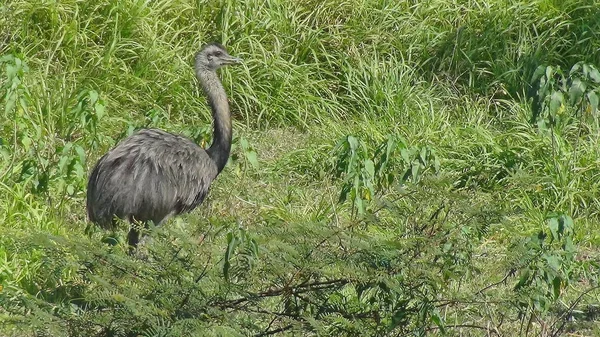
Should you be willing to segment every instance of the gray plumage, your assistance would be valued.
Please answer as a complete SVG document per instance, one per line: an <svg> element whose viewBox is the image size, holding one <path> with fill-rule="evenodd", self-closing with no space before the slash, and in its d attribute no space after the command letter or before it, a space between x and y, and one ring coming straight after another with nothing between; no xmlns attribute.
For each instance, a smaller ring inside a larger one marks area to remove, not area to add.
<svg viewBox="0 0 600 337"><path fill-rule="evenodd" d="M214 124L213 143L209 149L204 150L188 138L156 129L143 129L126 138L101 158L92 171L88 182L87 197L87 211L91 221L106 229L114 229L116 218L144 224L151 221L158 226L171 216L191 211L202 203L208 192L211 184L224 167L229 157L232 137L230 112L225 91L216 73L217 69L224 65L240 63L240 59L230 56L222 45L214 43L204 46L195 56L195 72L208 99L213 114ZM132 226L128 239L130 246L135 247L139 240L139 231Z"/></svg>

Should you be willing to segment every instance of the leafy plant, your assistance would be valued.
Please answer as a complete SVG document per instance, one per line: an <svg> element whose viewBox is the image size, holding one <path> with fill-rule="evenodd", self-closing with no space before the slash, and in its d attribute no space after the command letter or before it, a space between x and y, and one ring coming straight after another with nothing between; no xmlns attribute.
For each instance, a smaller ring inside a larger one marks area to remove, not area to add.
<svg viewBox="0 0 600 337"><path fill-rule="evenodd" d="M105 103L96 90L83 90L77 95L75 106L69 110L62 120L65 139L73 139L76 133L82 134L87 141L87 145L92 148L96 148L99 142L97 129L99 121L105 114Z"/></svg>
<svg viewBox="0 0 600 337"><path fill-rule="evenodd" d="M568 107L572 108L579 117L584 118L587 114L595 123L598 128L598 119L600 118L597 114L600 101L600 71L593 65L578 61L566 75L559 66L539 66L533 75L531 82L537 84L537 90L533 102L533 114L532 119L544 130L555 127L570 118L577 117L568 115Z"/></svg>
<svg viewBox="0 0 600 337"><path fill-rule="evenodd" d="M523 318L540 313L545 315L560 298L562 293L570 283L574 281L573 269L575 265L576 248L573 241L575 233L573 220L569 216L562 214L549 216L546 223L547 227L526 239L520 249L519 260L522 265L519 269L519 279L513 289L518 295L518 307Z"/></svg>
<svg viewBox="0 0 600 337"><path fill-rule="evenodd" d="M256 150L254 148L246 138L242 136L238 136L233 138L230 161L233 165L233 168L237 175L239 176L244 172L251 168L255 170L259 170L259 164Z"/></svg>
<svg viewBox="0 0 600 337"><path fill-rule="evenodd" d="M343 177L343 186L339 198L339 202L343 202L349 198L359 214L364 214L365 210L365 201L371 200L375 195L375 165L372 159L370 158L366 144L353 136L345 136L334 149L336 162L334 168L334 173L336 177Z"/></svg>
<svg viewBox="0 0 600 337"><path fill-rule="evenodd" d="M259 250L258 245L255 239L251 237L250 233L242 228L238 228L233 231L228 232L226 237L227 241L227 245L223 260L223 276L226 281L230 282L241 279L245 273L251 272L253 266L259 254Z"/></svg>
<svg viewBox="0 0 600 337"><path fill-rule="evenodd" d="M58 125L64 127L60 133L63 139L50 135L36 109L30 89L27 85L26 78L29 69L26 63L18 58L9 55L2 58L0 62L5 65L5 76L6 80L0 90L4 94L5 118L13 122L4 125L3 134L12 135L13 147L3 151L6 156L10 156L13 164L6 178L30 187L32 193L48 195L51 190L60 207L67 196L72 197L85 188L86 146L94 147L98 140L96 130L99 119L103 117L105 109L104 102L95 90L83 90L77 95L75 106L62 116Z"/></svg>
<svg viewBox="0 0 600 337"><path fill-rule="evenodd" d="M4 66L4 75L6 79L1 82L0 93L3 93L4 114L4 118L7 122L11 120L12 113L15 108L19 109L17 115L22 115L22 111L27 108L27 101L30 94L28 88L23 84L22 79L29 71L29 67L19 58L12 55L5 55L0 58L0 66Z"/></svg>
<svg viewBox="0 0 600 337"><path fill-rule="evenodd" d="M353 136L345 136L334 148L333 164L335 177L342 178L343 182L342 188L339 198L339 203L349 199L359 215L365 214L367 203L372 200L377 194L381 194L395 183L403 184L408 181L418 184L425 172L431 168L437 172L440 167L440 163L433 149L429 147L409 147L403 139L390 134L385 141L376 147L375 151L371 154L366 143Z"/></svg>

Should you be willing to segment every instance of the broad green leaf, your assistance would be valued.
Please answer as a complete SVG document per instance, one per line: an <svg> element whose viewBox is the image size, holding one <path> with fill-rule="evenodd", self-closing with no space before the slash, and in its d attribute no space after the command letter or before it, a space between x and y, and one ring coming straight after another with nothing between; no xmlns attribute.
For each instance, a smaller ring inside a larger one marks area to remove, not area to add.
<svg viewBox="0 0 600 337"><path fill-rule="evenodd" d="M409 317L408 312L409 311L403 308L394 312L391 318L391 321L388 326L387 329L391 331L401 325L405 325L407 320L407 317Z"/></svg>
<svg viewBox="0 0 600 337"><path fill-rule="evenodd" d="M588 91L587 98L588 96L588 101L590 105L591 109L591 112L594 116L597 112L599 107L600 100L599 97L597 93L593 91L589 92Z"/></svg>
<svg viewBox="0 0 600 337"><path fill-rule="evenodd" d="M542 77L539 84L537 94L538 94L538 98L542 103L548 94L549 88L549 82L543 77Z"/></svg>
<svg viewBox="0 0 600 337"><path fill-rule="evenodd" d="M549 109L549 113L552 115L556 115L562 105L564 101L564 97L562 93L559 91L555 91L552 95L550 101Z"/></svg>
<svg viewBox="0 0 600 337"><path fill-rule="evenodd" d="M77 116L83 111L83 104L81 101L72 109L71 110L71 114Z"/></svg>
<svg viewBox="0 0 600 337"><path fill-rule="evenodd" d="M554 278L552 282L554 299L560 298L559 297L560 295L561 283L562 285L561 278L557 276L557 277Z"/></svg>
<svg viewBox="0 0 600 337"><path fill-rule="evenodd" d="M5 114L8 115L11 113L16 104L16 100L17 96L16 93L12 92L8 93L7 92L7 97L5 101Z"/></svg>
<svg viewBox="0 0 600 337"><path fill-rule="evenodd" d="M564 233L569 235L573 233L574 229L574 224L573 220L570 216L566 215L561 215L560 217L562 224L564 228Z"/></svg>
<svg viewBox="0 0 600 337"><path fill-rule="evenodd" d="M135 129L136 129L134 125L129 125L129 126L126 133L127 136L131 136L135 131Z"/></svg>
<svg viewBox="0 0 600 337"><path fill-rule="evenodd" d="M373 161L369 159L365 159L364 162L364 167L369 177L374 177L375 175L375 169Z"/></svg>
<svg viewBox="0 0 600 337"><path fill-rule="evenodd" d="M420 170L421 166L418 162L414 162L412 166L412 176L413 182L418 182L419 180Z"/></svg>
<svg viewBox="0 0 600 337"><path fill-rule="evenodd" d="M21 109L26 110L28 106L27 99L24 97L20 97L19 100L19 104L21 108Z"/></svg>
<svg viewBox="0 0 600 337"><path fill-rule="evenodd" d="M229 232L228 234L227 232L227 241L228 243L227 248L225 252L223 270L223 275L226 281L229 281L229 271L231 266L230 261L234 251L238 244L238 242L237 238L233 233Z"/></svg>
<svg viewBox="0 0 600 337"><path fill-rule="evenodd" d="M246 152L245 155L247 159L253 167L253 168L258 169L259 167L259 163L257 159L257 154L256 152L251 150Z"/></svg>
<svg viewBox="0 0 600 337"><path fill-rule="evenodd" d="M89 94L90 103L93 104L95 104L98 100L98 96L99 98L98 92L94 90L90 90L88 94Z"/></svg>
<svg viewBox="0 0 600 337"><path fill-rule="evenodd" d="M546 255L544 256L549 266L553 271L558 272L560 269L560 262L559 257L558 257L555 255Z"/></svg>
<svg viewBox="0 0 600 337"><path fill-rule="evenodd" d="M582 65L584 77L589 78L589 74L591 69L589 65L584 63L582 64L584 65Z"/></svg>
<svg viewBox="0 0 600 337"><path fill-rule="evenodd" d="M3 160L8 160L10 156L10 154L9 150L3 147L0 147L0 156L1 156L5 159Z"/></svg>
<svg viewBox="0 0 600 337"><path fill-rule="evenodd" d="M80 146L78 145L74 147L75 151L78 155L79 156L79 160L81 163L85 163L86 159L86 157L85 150Z"/></svg>
<svg viewBox="0 0 600 337"><path fill-rule="evenodd" d="M396 142L394 141L393 136L389 136L388 138L386 150L386 160L388 160L396 146Z"/></svg>
<svg viewBox="0 0 600 337"><path fill-rule="evenodd" d="M571 253L575 253L576 249L571 236L567 236L564 243L563 248L566 252Z"/></svg>
<svg viewBox="0 0 600 337"><path fill-rule="evenodd" d="M83 178L85 173L84 170L83 166L79 163L76 163L74 166L74 170L77 177L82 178Z"/></svg>
<svg viewBox="0 0 600 337"><path fill-rule="evenodd" d="M0 63L4 63L7 62L12 61L16 58L13 56L14 55L8 54L0 57Z"/></svg>
<svg viewBox="0 0 600 337"><path fill-rule="evenodd" d="M577 104L581 99L586 89L586 85L579 79L575 79L569 89L569 102L572 106L573 105Z"/></svg>
<svg viewBox="0 0 600 337"><path fill-rule="evenodd" d="M30 149L32 142L31 138L30 138L27 136L23 136L21 140L21 142L25 150L28 151Z"/></svg>
<svg viewBox="0 0 600 337"><path fill-rule="evenodd" d="M365 213L364 208L364 204L362 198L357 194L355 198L355 203L358 214L362 215L363 214Z"/></svg>
<svg viewBox="0 0 600 337"><path fill-rule="evenodd" d="M358 140L353 136L348 136L347 140L351 150L354 152L358 147Z"/></svg>
<svg viewBox="0 0 600 337"><path fill-rule="evenodd" d="M423 147L420 152L420 157L421 161L425 166L427 163L427 148L425 147Z"/></svg>
<svg viewBox="0 0 600 337"><path fill-rule="evenodd" d="M535 83L536 81L540 79L540 77L544 74L546 70L545 66L541 65L537 67L531 79L531 83Z"/></svg>
<svg viewBox="0 0 600 337"><path fill-rule="evenodd" d="M407 164L411 162L410 157L410 153L408 149L404 148L399 152L401 152L401 156L405 163L407 163Z"/></svg>
<svg viewBox="0 0 600 337"><path fill-rule="evenodd" d="M62 154L66 154L70 152L73 146L73 143L69 142L67 142L62 149Z"/></svg>
<svg viewBox="0 0 600 337"><path fill-rule="evenodd" d="M548 220L549 229L550 229L552 236L554 240L558 240L559 238L559 222L557 218L552 218Z"/></svg>
<svg viewBox="0 0 600 337"><path fill-rule="evenodd" d="M551 66L547 66L545 70L546 79L549 81L551 80L554 74L554 68Z"/></svg>
<svg viewBox="0 0 600 337"><path fill-rule="evenodd" d="M523 287L529 284L530 278L531 273L529 269L522 269L520 273L520 277L519 280L513 289L516 290L518 290Z"/></svg>
<svg viewBox="0 0 600 337"><path fill-rule="evenodd" d="M592 67L591 71L590 69L589 78L591 79L596 83L600 84L600 71L594 67Z"/></svg>
<svg viewBox="0 0 600 337"><path fill-rule="evenodd" d="M6 76L10 79L15 77L17 73L17 67L14 66L9 64L5 67L6 71Z"/></svg>
<svg viewBox="0 0 600 337"><path fill-rule="evenodd" d="M439 329L441 334L443 335L446 333L445 326L443 320L437 312L435 312L431 314L431 321L437 325Z"/></svg>
<svg viewBox="0 0 600 337"><path fill-rule="evenodd" d="M94 106L97 117L98 121L99 120L103 117L105 113L105 109L104 105L100 103L96 103L95 106Z"/></svg>
<svg viewBox="0 0 600 337"><path fill-rule="evenodd" d="M64 156L62 156L59 160L58 164L57 165L59 169L61 172L64 171L64 170L66 166L68 161L68 157Z"/></svg>
<svg viewBox="0 0 600 337"><path fill-rule="evenodd" d="M247 149L249 147L249 143L248 142L244 137L240 137L239 139L240 145L242 148L243 149Z"/></svg>

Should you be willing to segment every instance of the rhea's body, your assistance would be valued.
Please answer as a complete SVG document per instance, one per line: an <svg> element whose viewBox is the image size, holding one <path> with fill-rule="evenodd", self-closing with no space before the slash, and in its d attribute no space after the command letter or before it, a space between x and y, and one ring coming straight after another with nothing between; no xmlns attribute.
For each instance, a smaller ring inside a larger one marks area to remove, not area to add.
<svg viewBox="0 0 600 337"><path fill-rule="evenodd" d="M158 226L170 216L191 211L201 203L208 193L211 184L227 163L230 153L232 136L230 112L226 93L216 72L221 66L240 63L240 59L230 56L222 45L214 43L204 46L195 56L195 72L210 105L214 122L213 141L209 149L205 150L188 138L155 129L143 129L125 139L101 158L93 169L88 182L87 199L87 209L90 220L104 228L114 228L116 217L135 223L145 224L151 221ZM134 227L130 229L128 241L133 248L137 245L139 238L139 231Z"/></svg>
<svg viewBox="0 0 600 337"><path fill-rule="evenodd" d="M170 216L191 211L201 203L208 193L211 182L216 178L218 171L216 164L209 156L207 152L199 147L191 139L155 129L144 129L133 134L101 158L91 174L90 179L93 183L88 190L87 203L89 219L104 228L112 228L115 216L122 219L141 222L152 221L155 225L159 225ZM102 172L111 172L103 175ZM103 205L95 208L94 205Z"/></svg>

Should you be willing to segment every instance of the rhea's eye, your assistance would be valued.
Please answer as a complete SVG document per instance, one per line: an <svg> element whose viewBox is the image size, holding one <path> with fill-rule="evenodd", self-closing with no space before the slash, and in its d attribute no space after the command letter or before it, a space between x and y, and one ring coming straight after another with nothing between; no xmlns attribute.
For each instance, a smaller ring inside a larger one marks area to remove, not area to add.
<svg viewBox="0 0 600 337"><path fill-rule="evenodd" d="M223 55L221 51L217 51L213 54L218 57L219 57Z"/></svg>

